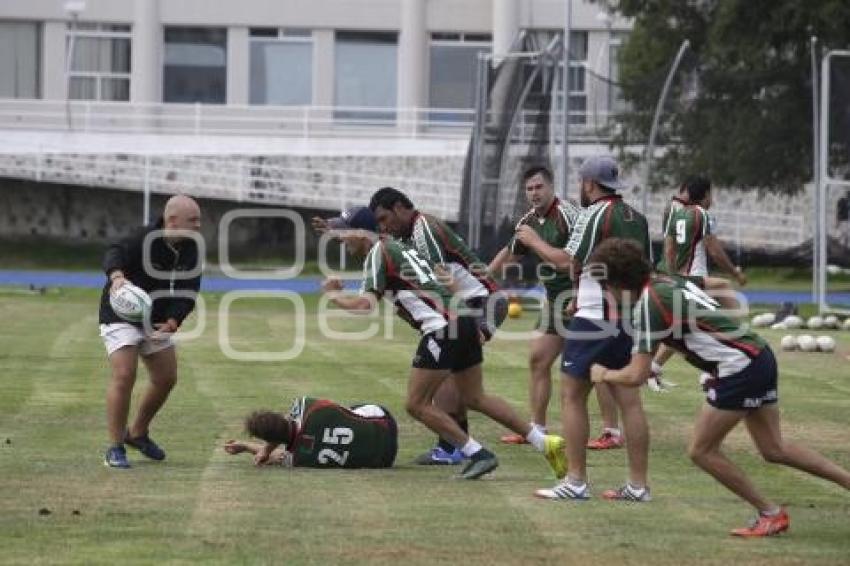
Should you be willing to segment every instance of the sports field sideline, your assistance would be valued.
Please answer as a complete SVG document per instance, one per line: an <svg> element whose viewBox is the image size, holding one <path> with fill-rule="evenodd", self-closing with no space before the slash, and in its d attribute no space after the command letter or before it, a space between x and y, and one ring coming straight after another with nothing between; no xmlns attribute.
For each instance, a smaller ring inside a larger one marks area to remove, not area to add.
<svg viewBox="0 0 850 566"><path fill-rule="evenodd" d="M102 467L104 389L109 374L96 325L97 292L90 290L60 290L41 295L0 288L0 309L6 322L0 331L0 554L2 563L87 563L151 561L222 563L312 563L334 561L362 563L414 563L460 561L467 563L650 563L663 564L746 562L756 564L842 564L850 557L850 502L841 488L783 468L762 465L742 431L734 433L728 446L733 456L765 491L790 507L794 521L788 534L764 540L732 540L725 533L748 518L751 510L688 462L683 450L701 397L694 371L675 359L666 375L680 386L667 394L644 394L653 434L650 474L655 501L644 505L622 505L595 499L581 504L538 501L530 496L534 489L554 484L542 459L528 448L499 446L500 427L473 415L472 431L497 451L502 464L491 478L476 482L453 481L451 469L415 467L410 460L431 443L431 435L402 411L406 375L414 342L413 331L397 326L394 339L335 343L319 334L314 316L315 297L305 297L308 307L306 349L298 359L283 363L238 362L223 357L218 345L218 321L211 317L201 338L181 346L180 382L152 431L170 454L164 463L148 463L132 452L134 468L126 472ZM388 471L253 470L247 460L225 455L219 444L241 434L241 417L254 408L285 409L292 398L306 393L343 402L378 401L388 406L399 420L401 446L396 468ZM780 394L786 433L849 466L846 422L850 396L847 368L850 334L835 332L839 350L834 354L778 353L781 370ZM284 303L247 300L235 302L229 329L233 345L246 350L281 350L291 345L294 319ZM526 412L526 346L525 341L499 341L486 347L485 375L489 386ZM590 477L594 493L622 483L625 457L619 450L590 454ZM508 331L532 327L534 315L507 322ZM208 293L205 300L215 309L219 296ZM340 328L353 328L363 322L339 321ZM780 335L767 331L776 351ZM557 403L553 403L550 420L557 424Z"/></svg>

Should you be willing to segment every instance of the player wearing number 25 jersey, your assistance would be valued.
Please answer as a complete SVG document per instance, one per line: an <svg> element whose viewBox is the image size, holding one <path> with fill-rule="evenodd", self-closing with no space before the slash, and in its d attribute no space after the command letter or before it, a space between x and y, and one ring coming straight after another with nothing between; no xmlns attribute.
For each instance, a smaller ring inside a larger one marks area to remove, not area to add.
<svg viewBox="0 0 850 566"><path fill-rule="evenodd" d="M396 422L388 410L375 404L355 405L349 408L328 400L302 397L295 400L288 415L265 411L253 412L246 420L246 428L251 435L265 441L267 445L283 446L270 452L267 462L288 467L336 468L385 468L392 467L397 452L398 438ZM250 443L230 441L225 446L225 450L232 454L244 452L258 453L264 448Z"/></svg>
<svg viewBox="0 0 850 566"><path fill-rule="evenodd" d="M755 445L767 462L783 464L829 480L850 490L850 473L812 450L782 437L778 406L778 371L776 359L767 343L741 322L719 309L719 303L686 278L673 275L651 276L651 268L638 247L629 241L614 239L602 244L593 255L592 262L605 266L604 280L611 295L618 303L630 302L637 296L633 317L634 349L629 364L620 369L608 369L602 361L590 369L593 383L613 383L626 386L638 386L650 377L652 354L661 342L680 350L691 364L711 373L712 377L705 385L706 404L697 418L688 454L694 463L756 508L758 515L750 526L731 530L732 535L746 537L763 537L777 534L790 528L790 519L786 511L762 495L741 470L721 450L724 439L740 421L744 421Z"/></svg>

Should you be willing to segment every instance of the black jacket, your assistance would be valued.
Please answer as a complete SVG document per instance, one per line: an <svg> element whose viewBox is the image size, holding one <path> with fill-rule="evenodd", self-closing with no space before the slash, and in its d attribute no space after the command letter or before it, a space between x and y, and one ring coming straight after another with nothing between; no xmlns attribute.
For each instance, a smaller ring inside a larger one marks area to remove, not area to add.
<svg viewBox="0 0 850 566"><path fill-rule="evenodd" d="M190 239L182 239L171 246L161 237L154 237L150 244L150 258L152 266L155 270L168 272L168 274L159 274L147 273L143 264L143 246L146 236L153 231L162 229L163 223L161 218L156 223L136 229L132 234L109 246L103 260L103 269L107 276L107 281L102 292L99 316L99 322L103 324L126 322L115 314L109 303L109 294L111 283L108 278L112 272L119 270L123 272L127 280L149 293L165 293L161 296L154 297L151 319L152 324L164 322L171 318L181 324L195 307L195 297L200 288L201 275L187 279L174 278L177 272L194 270L199 265L198 248L196 242ZM180 297L170 296L178 290L183 292ZM163 275L156 278L152 275Z"/></svg>

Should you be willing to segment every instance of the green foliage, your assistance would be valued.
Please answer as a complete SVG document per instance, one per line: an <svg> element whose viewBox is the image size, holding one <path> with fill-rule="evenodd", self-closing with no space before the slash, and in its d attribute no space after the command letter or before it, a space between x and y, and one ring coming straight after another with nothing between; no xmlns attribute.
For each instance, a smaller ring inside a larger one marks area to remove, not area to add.
<svg viewBox="0 0 850 566"><path fill-rule="evenodd" d="M815 34L824 48L845 48L850 34L850 11L843 0L616 0L612 6L623 15L634 18L634 29L621 52L620 64L623 93L634 110L622 116L623 127L615 141L621 149L647 141L654 109L668 70L682 41L688 39L691 45L665 107L658 144L666 147L656 164L653 186L676 184L685 175L695 172L707 173L717 184L792 192L811 179L812 141L810 38Z"/></svg>

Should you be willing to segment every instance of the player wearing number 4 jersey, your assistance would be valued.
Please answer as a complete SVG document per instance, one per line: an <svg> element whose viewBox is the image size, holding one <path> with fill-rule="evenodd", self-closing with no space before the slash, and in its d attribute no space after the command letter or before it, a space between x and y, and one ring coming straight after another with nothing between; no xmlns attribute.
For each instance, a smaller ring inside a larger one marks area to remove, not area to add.
<svg viewBox="0 0 850 566"><path fill-rule="evenodd" d="M607 369L604 363L591 367L591 378L596 383L612 383L624 386L637 386L649 379L652 354L662 342L683 353L691 364L712 374L705 386L706 403L697 419L689 453L693 462L758 510L758 516L750 526L733 530L731 534L744 537L770 536L789 529L790 520L786 511L762 495L743 472L721 450L722 441L739 422L744 421L754 443L766 461L783 464L829 480L850 490L850 473L807 447L785 440L781 433L778 399L778 378L776 361L769 345L744 324L727 316L716 301L687 279L672 275L650 276L651 269L639 248L626 240L613 239L602 244L593 255L592 262L604 267L605 284L613 299L622 304L635 304L633 320L635 346L629 363L621 369Z"/></svg>
<svg viewBox="0 0 850 566"><path fill-rule="evenodd" d="M440 283L434 271L435 265L420 257L416 251L391 238L377 236L377 222L369 207L360 207L344 212L342 216L329 222L352 255L365 257L363 284L359 295L343 294L341 282L330 278L323 283L323 289L333 303L347 311L365 313L374 310L378 298L386 298L392 301L401 317L419 331L421 336L409 378L406 408L410 415L462 451L470 460L460 474L462 479L476 479L494 470L499 465L496 456L473 439L444 411L433 404L434 395L446 378L454 379L465 406L486 415L514 431L527 436L530 443L544 455L557 476L563 476L566 466L562 456L563 439L553 435L543 435L521 419L503 399L484 392L481 370L483 338L477 321L468 314L462 298Z"/></svg>
<svg viewBox="0 0 850 566"><path fill-rule="evenodd" d="M269 464L287 467L336 468L385 468L392 467L397 451L397 426L393 417L387 409L373 404L357 405L347 408L328 400L301 397L295 400L288 415L267 411L254 412L245 419L245 428L251 436L263 440L264 444L231 440L226 442L224 448L229 454L249 453L254 455L255 464Z"/></svg>

